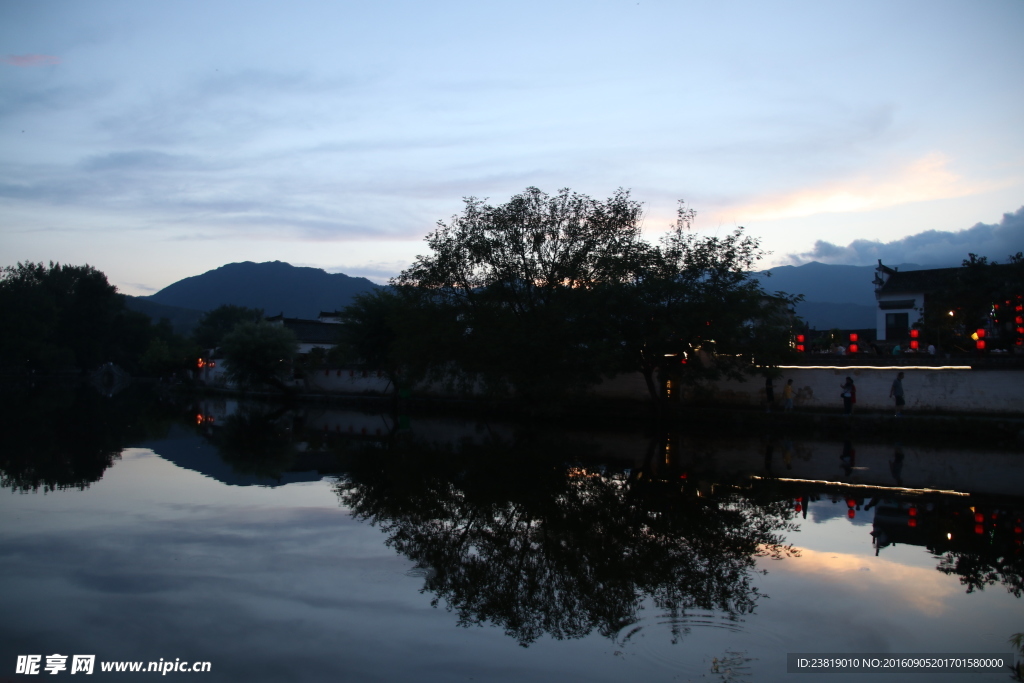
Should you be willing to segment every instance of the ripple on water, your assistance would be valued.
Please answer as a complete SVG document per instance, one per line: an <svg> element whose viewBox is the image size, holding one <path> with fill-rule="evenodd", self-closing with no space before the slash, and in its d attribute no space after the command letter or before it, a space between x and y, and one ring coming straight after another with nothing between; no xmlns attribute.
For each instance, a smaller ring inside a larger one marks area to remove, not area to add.
<svg viewBox="0 0 1024 683"><path fill-rule="evenodd" d="M736 652L737 641L746 642L755 641L761 644L781 643L780 636L763 621L708 611L697 611L678 615L664 613L644 617L620 630L614 639L622 657L632 656L671 669L677 673L695 677L710 674L721 674L728 669L728 676L720 680L743 680L747 659L743 652Z"/></svg>

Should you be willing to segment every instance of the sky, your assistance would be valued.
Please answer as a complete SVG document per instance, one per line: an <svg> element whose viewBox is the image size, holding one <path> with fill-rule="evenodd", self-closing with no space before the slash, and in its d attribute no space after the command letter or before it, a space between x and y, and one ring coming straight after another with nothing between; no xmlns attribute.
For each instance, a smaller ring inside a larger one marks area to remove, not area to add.
<svg viewBox="0 0 1024 683"><path fill-rule="evenodd" d="M644 231L653 241L671 225L680 199L697 211L696 229L714 235L742 226L770 252L763 266L819 261L863 265L882 257L897 262L956 264L970 251L1001 261L1024 245L1024 1L748 2L567 1L415 2L176 2L0 0L0 266L28 260L94 265L126 294L145 294L229 262L278 260L385 281L426 251L423 237L475 195L499 204L532 185L553 194L563 186L602 199L625 187L645 206Z"/></svg>

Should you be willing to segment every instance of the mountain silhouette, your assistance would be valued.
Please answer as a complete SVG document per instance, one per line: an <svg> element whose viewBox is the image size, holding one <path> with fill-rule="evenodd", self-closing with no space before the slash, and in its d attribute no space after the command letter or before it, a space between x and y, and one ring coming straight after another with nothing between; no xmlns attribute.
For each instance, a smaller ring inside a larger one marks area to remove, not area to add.
<svg viewBox="0 0 1024 683"><path fill-rule="evenodd" d="M822 330L835 328L846 329L875 328L877 307L873 283L876 266L858 266L827 264L812 262L798 266L781 266L755 274L767 292L781 291L791 294L803 294L806 300L796 305L796 312L810 327ZM915 264L885 264L906 271L948 266L922 266Z"/></svg>
<svg viewBox="0 0 1024 683"><path fill-rule="evenodd" d="M363 277L351 277L341 273L332 274L320 269L308 267L297 267L281 261L258 263L248 262L228 264L202 274L182 279L149 296L143 298L155 303L200 311L208 311L227 304L263 309L266 315L283 314L287 317L314 319L322 311L333 311L346 307L355 295L375 289L379 286Z"/></svg>

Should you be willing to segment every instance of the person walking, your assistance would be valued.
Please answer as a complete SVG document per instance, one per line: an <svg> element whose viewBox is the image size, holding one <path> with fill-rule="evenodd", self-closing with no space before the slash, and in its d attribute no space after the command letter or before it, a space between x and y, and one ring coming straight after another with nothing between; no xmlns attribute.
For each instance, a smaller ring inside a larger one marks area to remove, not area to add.
<svg viewBox="0 0 1024 683"><path fill-rule="evenodd" d="M905 397L902 382L904 376L904 372L899 372L896 378L893 382L890 391L890 398L895 398L895 417L900 417L902 414L902 410L905 405Z"/></svg>
<svg viewBox="0 0 1024 683"><path fill-rule="evenodd" d="M783 408L784 412L791 412L793 408L793 379L788 379L786 384L783 389Z"/></svg>
<svg viewBox="0 0 1024 683"><path fill-rule="evenodd" d="M852 377L847 376L845 383L841 387L841 397L843 398L844 408L844 414L848 415L852 415L853 407L856 402L856 389Z"/></svg>

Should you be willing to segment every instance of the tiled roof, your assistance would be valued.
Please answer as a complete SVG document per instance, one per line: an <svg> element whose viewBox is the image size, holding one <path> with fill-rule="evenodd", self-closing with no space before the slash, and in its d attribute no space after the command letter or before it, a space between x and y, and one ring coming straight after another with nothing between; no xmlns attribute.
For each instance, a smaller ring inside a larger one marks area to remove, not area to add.
<svg viewBox="0 0 1024 683"><path fill-rule="evenodd" d="M293 318L287 318L280 315L266 318L267 322L279 322L294 333L300 343L315 344L334 344L338 343L339 330L340 326L336 324L322 322L317 320L312 320Z"/></svg>
<svg viewBox="0 0 1024 683"><path fill-rule="evenodd" d="M958 268L943 268L912 271L897 271L892 273L884 285L875 293L879 296L909 293L923 293L934 292L949 284L949 281L962 269Z"/></svg>
<svg viewBox="0 0 1024 683"><path fill-rule="evenodd" d="M285 319L283 322L285 327L293 332L301 343L322 344L337 344L339 334L339 325L310 320L292 319Z"/></svg>

